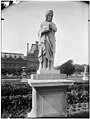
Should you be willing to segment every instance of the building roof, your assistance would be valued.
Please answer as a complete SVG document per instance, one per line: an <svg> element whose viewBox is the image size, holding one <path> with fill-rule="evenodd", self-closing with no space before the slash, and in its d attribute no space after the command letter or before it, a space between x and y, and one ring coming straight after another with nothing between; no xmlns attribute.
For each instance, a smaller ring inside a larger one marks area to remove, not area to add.
<svg viewBox="0 0 90 119"><path fill-rule="evenodd" d="M1 55L2 58L10 58L8 57L17 58L15 59L20 58L25 59L26 58L23 54L19 53L12 53L2 52Z"/></svg>
<svg viewBox="0 0 90 119"><path fill-rule="evenodd" d="M36 44L32 44L31 46L30 53L33 54L36 49Z"/></svg>
<svg viewBox="0 0 90 119"><path fill-rule="evenodd" d="M36 41L36 43L31 45L31 48L29 53L34 54L35 51L39 50L38 47L38 41Z"/></svg>

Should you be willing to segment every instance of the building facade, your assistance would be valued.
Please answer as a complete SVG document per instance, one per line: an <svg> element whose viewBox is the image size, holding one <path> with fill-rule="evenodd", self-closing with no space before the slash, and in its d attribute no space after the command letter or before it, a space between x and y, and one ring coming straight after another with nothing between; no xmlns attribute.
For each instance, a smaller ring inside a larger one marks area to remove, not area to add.
<svg viewBox="0 0 90 119"><path fill-rule="evenodd" d="M27 59L26 58L23 54L15 53L8 53L2 52L1 61L1 66L3 69L10 68L10 69L14 68L19 69L25 66L26 68L27 64Z"/></svg>
<svg viewBox="0 0 90 119"><path fill-rule="evenodd" d="M31 48L29 52L27 50L27 70L28 68L31 72L32 73L37 71L39 67L39 63L38 56L39 50L38 41L36 41L36 44L32 44ZM27 49L29 49L28 47Z"/></svg>
<svg viewBox="0 0 90 119"><path fill-rule="evenodd" d="M1 71L2 75L4 72L4 74L8 73L12 74L11 73L15 72L19 73L17 72L21 72L22 67L26 67L28 72L30 73L30 74L35 72L37 71L39 66L38 55L39 51L38 47L38 43L36 40L36 43L31 45L30 52L29 49L29 43L27 43L27 56L24 56L24 54L16 53L12 53L2 52L1 55Z"/></svg>
<svg viewBox="0 0 90 119"><path fill-rule="evenodd" d="M26 57L22 54L18 53L10 53L2 52L1 57L1 73L4 74L19 74L19 73L22 69L22 67L27 67L27 61Z"/></svg>

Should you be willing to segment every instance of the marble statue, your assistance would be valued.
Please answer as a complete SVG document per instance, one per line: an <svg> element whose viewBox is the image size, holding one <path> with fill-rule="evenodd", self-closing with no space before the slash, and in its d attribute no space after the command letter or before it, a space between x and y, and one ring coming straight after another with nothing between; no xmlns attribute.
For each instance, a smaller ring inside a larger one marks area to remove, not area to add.
<svg viewBox="0 0 90 119"><path fill-rule="evenodd" d="M87 68L85 65L84 67L83 79L82 77L83 80L88 80L88 78L86 74L87 74L87 70L86 72Z"/></svg>
<svg viewBox="0 0 90 119"><path fill-rule="evenodd" d="M47 69L53 69L54 65L55 50L55 40L56 42L55 37L55 33L57 30L56 26L52 21L53 16L53 12L54 11L50 10L46 13L45 17L46 15L46 19L45 21L41 23L40 29L38 34L39 40L39 62L40 62L39 66L39 70L44 69L44 70Z"/></svg>
<svg viewBox="0 0 90 119"><path fill-rule="evenodd" d="M86 71L87 67L85 65L84 67L84 73L86 73Z"/></svg>

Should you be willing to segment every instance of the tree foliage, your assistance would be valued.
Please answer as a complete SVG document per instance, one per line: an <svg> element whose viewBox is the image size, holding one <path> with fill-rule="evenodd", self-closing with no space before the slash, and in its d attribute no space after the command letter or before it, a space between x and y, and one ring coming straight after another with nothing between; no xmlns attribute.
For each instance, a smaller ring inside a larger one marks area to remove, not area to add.
<svg viewBox="0 0 90 119"><path fill-rule="evenodd" d="M74 66L75 68L75 72L78 73L84 72L84 65L75 64Z"/></svg>
<svg viewBox="0 0 90 119"><path fill-rule="evenodd" d="M15 118L21 117L19 118L25 118L27 114L28 111L29 113L32 107L32 89L29 84L23 83L18 84L10 83L11 82L5 83L5 82L0 86L2 86L1 89L1 114L2 118L8 118L6 117Z"/></svg>
<svg viewBox="0 0 90 119"><path fill-rule="evenodd" d="M88 82L80 83L75 82L74 85L69 86L67 89L67 101L68 105L72 105L73 104L87 102L88 104L89 100L89 83Z"/></svg>
<svg viewBox="0 0 90 119"><path fill-rule="evenodd" d="M67 76L73 74L75 70L73 63L73 61L72 60L68 60L68 61L61 65L60 68L60 72L67 75Z"/></svg>

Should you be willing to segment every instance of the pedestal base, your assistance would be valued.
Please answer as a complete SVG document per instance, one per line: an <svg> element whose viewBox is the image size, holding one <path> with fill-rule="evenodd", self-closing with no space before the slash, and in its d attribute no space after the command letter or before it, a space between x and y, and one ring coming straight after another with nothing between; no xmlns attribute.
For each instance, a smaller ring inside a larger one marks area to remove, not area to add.
<svg viewBox="0 0 90 119"><path fill-rule="evenodd" d="M38 77L38 74L32 76L32 80L28 80L28 82L32 87L33 88L32 93L32 108L31 112L26 116L31 117L66 117L67 115L67 101L66 103L67 95L67 91L66 93L67 86L73 84L71 80L62 79L58 80L57 77L58 77L58 73L56 74L54 73L56 76L57 74L56 79L50 80L51 79L50 76L50 74L52 78L53 73L49 73L51 72L49 71L50 72L45 74L43 73L39 75L42 76L42 80L41 77ZM47 80L46 77L45 80L43 76L47 77ZM49 77L49 80L48 78Z"/></svg>
<svg viewBox="0 0 90 119"><path fill-rule="evenodd" d="M66 100L66 86L60 86L62 87L58 86L51 86L49 87L42 87L44 88L40 87L36 88L36 95L35 92L35 88L33 91L34 99L33 97L34 102L32 110L28 115L28 117L60 117L65 116L65 118L67 114L66 113L66 107L67 109Z"/></svg>
<svg viewBox="0 0 90 119"><path fill-rule="evenodd" d="M53 70L55 69L50 70L46 69L48 70L37 70L37 74L60 74L60 70Z"/></svg>
<svg viewBox="0 0 90 119"><path fill-rule="evenodd" d="M66 79L68 77L64 74L60 74L60 71L58 70L39 70L38 69L37 74L31 75L31 79L34 80L51 80L60 79L58 80L62 79Z"/></svg>

